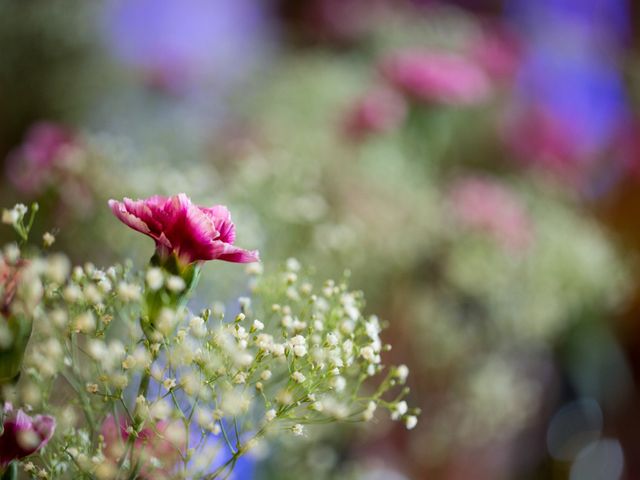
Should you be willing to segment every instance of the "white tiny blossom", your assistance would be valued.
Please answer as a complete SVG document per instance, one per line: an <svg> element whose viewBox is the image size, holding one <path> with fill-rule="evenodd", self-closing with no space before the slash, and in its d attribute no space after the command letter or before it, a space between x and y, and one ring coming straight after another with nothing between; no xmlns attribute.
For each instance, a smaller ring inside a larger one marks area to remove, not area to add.
<svg viewBox="0 0 640 480"><path fill-rule="evenodd" d="M337 335L333 332L331 332L327 334L326 340L328 345L332 347L334 347L338 344L339 340Z"/></svg>
<svg viewBox="0 0 640 480"><path fill-rule="evenodd" d="M261 275L263 272L263 268L262 264L256 262L252 263L251 263L246 266L245 271L248 275Z"/></svg>
<svg viewBox="0 0 640 480"><path fill-rule="evenodd" d="M417 417L413 415L410 415L405 418L405 424L407 429L410 430L416 427L418 421Z"/></svg>
<svg viewBox="0 0 640 480"><path fill-rule="evenodd" d="M248 376L247 372L243 372L241 371L236 374L233 379L233 382L237 384L245 384Z"/></svg>
<svg viewBox="0 0 640 480"><path fill-rule="evenodd" d="M255 331L260 331L264 329L264 323L259 320L255 319L252 325L252 330Z"/></svg>
<svg viewBox="0 0 640 480"><path fill-rule="evenodd" d="M296 357L304 357L307 353L307 348L303 345L296 345L293 347L293 351Z"/></svg>
<svg viewBox="0 0 640 480"><path fill-rule="evenodd" d="M2 218L2 222L5 224L11 225L15 225L19 222L20 216L18 212L15 208L9 210L7 209L3 209Z"/></svg>
<svg viewBox="0 0 640 480"><path fill-rule="evenodd" d="M77 316L74 321L74 328L77 332L86 333L91 333L95 330L96 326L96 320L92 312L88 311Z"/></svg>
<svg viewBox="0 0 640 480"><path fill-rule="evenodd" d="M346 387L346 383L347 383L345 378L341 376L337 376L332 379L332 385L335 390L339 392L343 391Z"/></svg>
<svg viewBox="0 0 640 480"><path fill-rule="evenodd" d="M283 327L288 329L292 327L293 323L293 319L291 315L284 315L281 321L281 324Z"/></svg>
<svg viewBox="0 0 640 480"><path fill-rule="evenodd" d="M94 284L87 284L83 290L83 295L86 301L93 305L99 304L102 300L102 295L98 289Z"/></svg>
<svg viewBox="0 0 640 480"><path fill-rule="evenodd" d="M304 433L304 427L300 424L296 424L291 427L291 429L292 433L297 436L302 436Z"/></svg>
<svg viewBox="0 0 640 480"><path fill-rule="evenodd" d="M269 422L275 419L277 414L275 409L269 409L265 414L265 421Z"/></svg>
<svg viewBox="0 0 640 480"><path fill-rule="evenodd" d="M63 292L63 297L65 301L71 304L78 302L82 299L82 290L75 284L71 284L64 288Z"/></svg>
<svg viewBox="0 0 640 480"><path fill-rule="evenodd" d="M100 291L104 294L108 294L112 289L112 285L111 281L107 278L106 277L102 279L97 284Z"/></svg>
<svg viewBox="0 0 640 480"><path fill-rule="evenodd" d="M166 336L170 335L173 331L176 325L178 320L174 311L167 308L163 308L160 312L157 319L156 326L157 330L162 334Z"/></svg>
<svg viewBox="0 0 640 480"><path fill-rule="evenodd" d="M364 412L363 413L363 418L366 422L372 419L377 407L376 403L374 401L370 401L367 406Z"/></svg>
<svg viewBox="0 0 640 480"><path fill-rule="evenodd" d="M71 265L68 258L63 255L58 254L54 255L51 255L47 261L46 271L45 273L48 279L60 285L64 283L71 269Z"/></svg>
<svg viewBox="0 0 640 480"><path fill-rule="evenodd" d="M203 318L199 317L193 317L189 323L189 327L193 335L198 338L203 338L207 334L207 330L206 325Z"/></svg>
<svg viewBox="0 0 640 480"><path fill-rule="evenodd" d="M171 291L177 293L182 292L186 287L185 280L178 276L172 275L167 280L167 288Z"/></svg>
<svg viewBox="0 0 640 480"><path fill-rule="evenodd" d="M409 369L406 365L402 364L403 365L398 366L396 370L396 375L400 383L404 384L406 381L409 374Z"/></svg>
<svg viewBox="0 0 640 480"><path fill-rule="evenodd" d="M343 334L347 335L352 334L355 328L355 324L353 320L350 319L346 319L341 322L340 326L340 330Z"/></svg>
<svg viewBox="0 0 640 480"><path fill-rule="evenodd" d="M164 282L164 277L163 273L161 269L157 267L152 267L147 270L145 277L146 282L148 286L152 291L156 291L160 289Z"/></svg>
<svg viewBox="0 0 640 480"><path fill-rule="evenodd" d="M407 401L400 401L394 405L391 412L391 416L392 420L397 420L401 417L406 414L408 410L408 406L406 402Z"/></svg>
<svg viewBox="0 0 640 480"><path fill-rule="evenodd" d="M139 300L141 296L141 290L139 286L134 284L130 284L125 282L120 282L118 286L117 292L119 297L125 302L130 302Z"/></svg>
<svg viewBox="0 0 640 480"><path fill-rule="evenodd" d="M244 311L248 310L251 306L251 299L248 297L238 297L238 302L242 310Z"/></svg>
<svg viewBox="0 0 640 480"><path fill-rule="evenodd" d="M176 379L172 378L168 378L163 381L163 385L165 389L170 390L176 387L177 384Z"/></svg>
<svg viewBox="0 0 640 480"><path fill-rule="evenodd" d="M106 273L109 279L114 280L117 278L117 272L115 267L111 266L109 268L108 266Z"/></svg>
<svg viewBox="0 0 640 480"><path fill-rule="evenodd" d="M291 378L297 383L303 383L306 379L305 375L298 371L296 371L291 374Z"/></svg>
<svg viewBox="0 0 640 480"><path fill-rule="evenodd" d="M285 276L285 279L286 283L291 285L297 281L297 274L292 272L288 272Z"/></svg>
<svg viewBox="0 0 640 480"><path fill-rule="evenodd" d="M50 233L51 232L46 232L43 236L43 242L44 246L48 248L48 247L52 246L55 241L55 236Z"/></svg>
<svg viewBox="0 0 640 480"><path fill-rule="evenodd" d="M360 351L360 355L367 361L371 363L373 363L376 356L374 350L371 346L364 346Z"/></svg>
<svg viewBox="0 0 640 480"><path fill-rule="evenodd" d="M20 257L21 253L19 247L15 243L11 243L6 245L4 249L4 255L6 262L13 265L17 262Z"/></svg>
<svg viewBox="0 0 640 480"><path fill-rule="evenodd" d="M285 352L285 346L282 344L276 343L272 345L270 350L272 354L276 357L280 357L284 356Z"/></svg>
<svg viewBox="0 0 640 480"><path fill-rule="evenodd" d="M296 317L293 322L292 326L292 330L297 332L305 330L307 326L306 322L301 321Z"/></svg>
<svg viewBox="0 0 640 480"><path fill-rule="evenodd" d="M265 370L261 373L260 377L262 380L267 381L272 377L272 372L269 370Z"/></svg>
<svg viewBox="0 0 640 480"><path fill-rule="evenodd" d="M149 412L152 417L157 420L166 420L170 416L171 412L171 407L168 403L163 400L159 400L149 407Z"/></svg>
<svg viewBox="0 0 640 480"><path fill-rule="evenodd" d="M301 265L299 261L295 258L290 257L286 261L286 269L291 272L296 272L300 271L301 267Z"/></svg>
<svg viewBox="0 0 640 480"><path fill-rule="evenodd" d="M72 278L75 282L79 282L83 279L84 275L84 272L81 266L75 266L73 269L72 274Z"/></svg>
<svg viewBox="0 0 640 480"><path fill-rule="evenodd" d="M242 326L237 326L237 328L233 331L233 335L239 340L245 340L247 339L249 335L245 328Z"/></svg>
<svg viewBox="0 0 640 480"><path fill-rule="evenodd" d="M291 338L289 343L293 346L300 345L306 345L306 340L304 336L301 335L297 335Z"/></svg>

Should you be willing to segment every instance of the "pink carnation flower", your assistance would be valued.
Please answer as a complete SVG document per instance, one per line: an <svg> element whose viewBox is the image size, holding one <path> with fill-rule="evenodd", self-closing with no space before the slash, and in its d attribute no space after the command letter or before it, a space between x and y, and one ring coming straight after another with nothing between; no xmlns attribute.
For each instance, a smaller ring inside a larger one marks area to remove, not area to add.
<svg viewBox="0 0 640 480"><path fill-rule="evenodd" d="M476 104L486 99L490 93L490 80L482 69L474 63L466 58L457 54L425 51L400 51L381 61L380 69L384 77L396 88L418 101L460 105Z"/></svg>
<svg viewBox="0 0 640 480"><path fill-rule="evenodd" d="M175 467L181 459L181 453L184 449L186 444L186 436L183 425L178 422L160 421L152 427L144 427L138 434L134 443L132 463L141 462L140 474L141 478L149 479L168 478ZM103 453L107 461L117 464L126 452L126 444L129 438L126 422L122 418L119 426L113 416L109 415L102 424L101 433L104 438L104 448Z"/></svg>
<svg viewBox="0 0 640 480"><path fill-rule="evenodd" d="M164 259L173 253L184 264L215 259L240 263L259 262L259 252L245 250L233 245L235 238L235 227L231 220L230 213L226 207L219 205L208 208L194 205L184 193L170 197L154 196L144 200L133 200L125 198L123 202L110 200L109 205L115 215L128 226L150 237L155 241L158 254Z"/></svg>
<svg viewBox="0 0 640 480"><path fill-rule="evenodd" d="M531 243L532 231L531 221L523 206L504 186L487 179L470 177L460 180L453 185L449 193L449 202L457 219L466 227L489 235L502 245L513 250L520 250L525 248Z"/></svg>
<svg viewBox="0 0 640 480"><path fill-rule="evenodd" d="M347 137L355 141L359 141L368 135L384 133L392 130L400 125L404 118L406 113L406 106L403 98L394 92L388 89L376 89L366 94L357 100L348 111L345 120L344 127L344 131Z"/></svg>
<svg viewBox="0 0 640 480"><path fill-rule="evenodd" d="M63 127L51 122L41 122L35 124L28 130L24 142L11 153L7 159L7 176L15 187L22 192L28 194L38 194L48 187L53 180L52 174L57 170L64 169L65 153L77 146L77 140L71 132Z"/></svg>
<svg viewBox="0 0 640 480"><path fill-rule="evenodd" d="M4 416L4 431L0 436L0 469L6 468L12 461L21 459L35 453L46 445L52 437L55 430L56 423L53 417L45 415L38 415L32 418L22 410L14 410L10 403L6 403L3 410Z"/></svg>

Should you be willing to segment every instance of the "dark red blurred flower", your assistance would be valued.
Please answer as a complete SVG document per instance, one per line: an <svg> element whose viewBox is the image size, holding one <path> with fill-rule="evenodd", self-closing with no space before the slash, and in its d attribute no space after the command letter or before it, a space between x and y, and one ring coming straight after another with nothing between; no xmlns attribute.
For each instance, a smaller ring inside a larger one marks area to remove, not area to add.
<svg viewBox="0 0 640 480"><path fill-rule="evenodd" d="M368 135L384 133L392 130L399 126L405 118L406 110L406 105L404 99L392 90L383 88L378 88L367 93L355 101L348 111L345 118L344 125L344 131L347 137L355 141L359 141Z"/></svg>
<svg viewBox="0 0 640 480"><path fill-rule="evenodd" d="M4 420L3 424L4 430L0 437L0 469L6 468L12 461L21 459L35 453L47 444L53 435L57 423L53 417L46 415L37 415L34 417L29 416L22 410L14 410L11 404L6 403L3 410Z"/></svg>

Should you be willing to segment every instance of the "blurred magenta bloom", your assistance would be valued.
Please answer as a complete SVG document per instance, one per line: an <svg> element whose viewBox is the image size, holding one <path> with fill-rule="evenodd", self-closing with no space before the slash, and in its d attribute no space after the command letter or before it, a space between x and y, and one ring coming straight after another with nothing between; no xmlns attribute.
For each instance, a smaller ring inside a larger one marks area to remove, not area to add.
<svg viewBox="0 0 640 480"><path fill-rule="evenodd" d="M513 80L522 62L523 58L522 48L520 39L512 32L505 27L497 26L485 29L479 37L473 39L468 48L468 55L480 66L485 70L491 79L500 82L508 82Z"/></svg>
<svg viewBox="0 0 640 480"><path fill-rule="evenodd" d="M569 122L547 110L540 108L529 108L515 113L507 119L503 128L503 135L508 146L520 159L544 169L572 183L580 183L589 165L593 159L594 153L581 140L581 134L575 123Z"/></svg>
<svg viewBox="0 0 640 480"><path fill-rule="evenodd" d="M390 89L378 88L367 93L358 99L348 110L344 122L344 132L349 139L359 141L370 135L379 134L391 131L399 126L405 118L406 112L406 104L402 97Z"/></svg>
<svg viewBox="0 0 640 480"><path fill-rule="evenodd" d="M164 259L173 253L184 264L215 259L240 263L259 262L259 252L245 250L233 245L236 236L235 227L231 220L230 213L226 207L219 205L208 208L194 205L184 193L170 197L154 196L144 200L132 200L126 197L123 202L110 200L109 205L115 215L128 226L154 239L159 256Z"/></svg>
<svg viewBox="0 0 640 480"><path fill-rule="evenodd" d="M260 2L244 0L113 0L106 12L105 23L107 45L117 59L141 72L149 84L173 92L180 92L205 82L232 83L240 76L245 75L260 58L267 43L267 25L264 9Z"/></svg>
<svg viewBox="0 0 640 480"><path fill-rule="evenodd" d="M181 460L181 452L185 450L186 442L183 424L176 422L160 421L152 427L142 428L135 439L132 457L133 463L141 462L140 475L144 479L170 478L172 472ZM101 433L104 438L104 448L103 453L107 461L117 464L126 452L126 444L129 438L126 422L122 418L119 426L113 416L109 415L104 421L101 428ZM159 466L152 458L160 462Z"/></svg>
<svg viewBox="0 0 640 480"><path fill-rule="evenodd" d="M491 84L489 78L481 68L472 61L463 56L452 53L407 50L395 53L383 60L380 66L383 76L396 88L415 100L426 102L441 103L455 105L466 105L479 103L486 99L491 91Z"/></svg>
<svg viewBox="0 0 640 480"><path fill-rule="evenodd" d="M41 122L33 125L28 131L23 143L10 153L7 159L7 176L15 187L23 193L32 195L42 193L53 181L52 175L56 172L65 169L65 154L76 147L78 141L72 132L66 128L50 122Z"/></svg>
<svg viewBox="0 0 640 480"><path fill-rule="evenodd" d="M457 181L452 186L448 195L449 202L456 217L465 227L485 233L503 246L513 251L523 250L530 245L533 235L532 222L523 205L506 187L489 179L477 177L468 177Z"/></svg>
<svg viewBox="0 0 640 480"><path fill-rule="evenodd" d="M52 437L55 430L56 423L53 417L45 415L39 415L32 417L26 414L22 409L14 410L10 403L5 403L3 411L4 415L4 431L0 436L0 469L6 468L10 462L24 458L36 452L45 446Z"/></svg>

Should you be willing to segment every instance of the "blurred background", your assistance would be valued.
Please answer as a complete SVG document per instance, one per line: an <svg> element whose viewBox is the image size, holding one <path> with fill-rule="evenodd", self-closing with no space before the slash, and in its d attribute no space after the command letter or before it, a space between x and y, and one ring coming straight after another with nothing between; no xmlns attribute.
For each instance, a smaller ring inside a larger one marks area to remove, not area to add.
<svg viewBox="0 0 640 480"><path fill-rule="evenodd" d="M261 0L0 0L0 201L3 206L37 201L41 207L39 230L57 233L56 248L69 252L75 261L108 262L128 256L143 264L151 246L142 237L119 228L106 207L106 199L186 192L198 203L223 203L233 211L243 247L260 248L266 269L293 256L320 278L350 276L352 285L365 292L370 313L377 312L389 324L385 339L395 346L386 359L410 366L410 403L423 408L418 426L409 432L381 417L367 429L350 427L311 430L305 441L283 442L263 457L251 459L235 472L235 479L279 479L454 480L545 479L600 480L640 478L640 277L637 263L640 235L640 4L627 0ZM246 280L235 268L207 267L200 298L230 298L246 291Z"/></svg>

